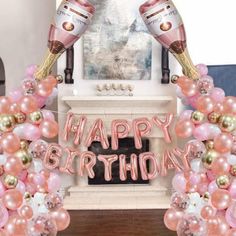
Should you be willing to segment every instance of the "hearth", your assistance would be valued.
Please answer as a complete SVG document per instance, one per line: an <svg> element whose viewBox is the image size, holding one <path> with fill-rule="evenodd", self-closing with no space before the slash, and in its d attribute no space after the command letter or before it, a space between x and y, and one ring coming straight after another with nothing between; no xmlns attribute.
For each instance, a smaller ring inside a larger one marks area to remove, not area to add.
<svg viewBox="0 0 236 236"><path fill-rule="evenodd" d="M112 180L107 182L104 178L104 163L102 162L97 159L97 162L95 168L94 166L95 177L94 179L88 178L88 184L91 185L100 185L123 184L149 184L149 180L143 180L141 177L140 169L138 163L138 179L134 181L131 177L131 173L129 170L127 173L127 180L123 181L120 179L119 170L120 167L119 160L113 163L112 168ZM119 156L119 155L123 154L127 156L126 162L130 164L130 155L135 154L138 159L140 153L148 152L149 150L149 140L147 139L143 139L142 142L142 149L135 149L134 139L132 138L124 138L126 139L121 139L119 142L119 149L115 151L110 148L105 150L101 146L100 142L93 142L91 146L88 150L91 151L96 154L96 156L100 155L100 154L104 155L108 155L115 154ZM149 163L147 163L148 171L149 169ZM111 142L111 139L109 139L109 142Z"/></svg>

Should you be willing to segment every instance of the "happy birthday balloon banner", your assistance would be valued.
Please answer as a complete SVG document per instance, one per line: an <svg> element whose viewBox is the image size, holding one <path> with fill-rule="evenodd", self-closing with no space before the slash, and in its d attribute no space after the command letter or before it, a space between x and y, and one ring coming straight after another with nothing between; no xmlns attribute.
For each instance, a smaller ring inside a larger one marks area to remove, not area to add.
<svg viewBox="0 0 236 236"><path fill-rule="evenodd" d="M80 148L76 149L72 147L68 147L64 148L58 144L50 144L44 157L43 162L45 167L50 170L58 169L62 172L69 174L77 174L80 176L87 174L90 178L94 178L95 174L93 169L99 159L104 165L104 177L106 181L112 181L112 164L119 159L120 169L120 179L124 182L127 178L127 172L131 171L131 177L134 181L138 179L138 162L141 170L141 176L143 180L151 180L155 178L159 175L166 176L169 169L174 169L178 171L185 171L190 169L189 160L189 155L191 147L189 143L183 150L177 147L170 150L165 150L162 156L158 153L146 152L140 154L138 159L137 154L131 154L130 163L127 163L125 154L118 155L114 154L108 155L98 155L96 158L96 154L90 151L81 152ZM119 140L128 137L133 130L134 137L135 149L142 149L142 138L146 137L151 133L154 126L162 131L164 140L168 144L172 144L172 139L169 130L174 123L173 114L167 114L164 120L162 120L155 115L150 121L148 118L141 118L135 119L131 122L125 119L113 120L111 123L111 150L119 150ZM85 130L87 122L86 116L81 116L77 119L75 114L68 113L64 129L63 140L68 141L70 137L73 137L73 144L76 146L90 147L93 142L100 142L103 149L108 149L110 145L108 139L107 130L105 129L103 119L96 119L89 129L88 133L85 135ZM74 163L79 159L78 169L76 171ZM149 172L147 165L148 161L150 162L152 167ZM85 141L82 142L83 136Z"/></svg>

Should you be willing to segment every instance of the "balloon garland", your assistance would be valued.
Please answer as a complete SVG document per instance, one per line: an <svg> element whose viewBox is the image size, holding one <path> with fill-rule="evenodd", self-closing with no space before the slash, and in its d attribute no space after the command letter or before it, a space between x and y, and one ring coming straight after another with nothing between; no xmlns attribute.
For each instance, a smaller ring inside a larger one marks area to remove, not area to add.
<svg viewBox="0 0 236 236"><path fill-rule="evenodd" d="M171 208L165 213L164 220L166 227L171 230L176 231L179 236L195 235L198 236L224 235L231 236L236 235L236 165L236 97L225 97L225 92L220 88L214 87L213 78L208 75L208 67L200 63L197 67L201 77L198 81L194 81L185 76L177 77L173 77L173 82L177 84L177 95L182 101L184 105L190 105L194 110L186 110L181 113L175 127L176 135L181 139L194 138L191 142L192 146L191 154L192 158L191 165L191 170L187 172L181 171L175 174L172 183L175 192L172 196L171 201Z"/></svg>
<svg viewBox="0 0 236 236"><path fill-rule="evenodd" d="M38 83L34 78L34 74L36 70L37 66L29 66L26 71L26 75L22 82L22 86L14 91L10 92L9 96L4 96L0 97L0 192L0 235L17 236L15 235L28 236L41 236L39 235L55 236L57 232L66 229L70 222L70 217L67 211L63 207L63 202L62 197L59 192L61 180L59 174L55 171L49 171L43 165L42 160L48 146L47 142L41 139L41 137L49 139L56 137L58 133L58 125L52 112L43 109L44 105L49 105L57 95L56 85L61 81L60 77L49 76Z"/></svg>

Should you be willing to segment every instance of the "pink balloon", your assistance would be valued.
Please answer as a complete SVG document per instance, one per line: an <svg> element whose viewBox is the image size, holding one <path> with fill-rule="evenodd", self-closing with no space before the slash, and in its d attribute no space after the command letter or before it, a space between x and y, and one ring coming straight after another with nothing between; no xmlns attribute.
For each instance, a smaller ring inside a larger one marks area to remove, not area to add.
<svg viewBox="0 0 236 236"><path fill-rule="evenodd" d="M207 205L203 207L201 211L201 217L206 220L207 220L215 215L216 211L217 210L214 210L212 206L208 205Z"/></svg>
<svg viewBox="0 0 236 236"><path fill-rule="evenodd" d="M200 76L204 76L208 74L208 67L204 64L198 64L196 67L198 71L200 74Z"/></svg>
<svg viewBox="0 0 236 236"><path fill-rule="evenodd" d="M235 208L236 207L234 202L226 211L225 216L227 222L231 227L236 228L236 223Z"/></svg>
<svg viewBox="0 0 236 236"><path fill-rule="evenodd" d="M15 90L9 92L9 98L10 98L12 102L17 102L23 97L22 90L19 88Z"/></svg>
<svg viewBox="0 0 236 236"><path fill-rule="evenodd" d="M236 200L236 179L234 179L231 184L228 190L232 198L232 199Z"/></svg>
<svg viewBox="0 0 236 236"><path fill-rule="evenodd" d="M214 112L221 113L219 114L223 113L224 109L223 103L221 102L216 102L214 106Z"/></svg>
<svg viewBox="0 0 236 236"><path fill-rule="evenodd" d="M200 92L206 93L208 94L213 90L214 86L213 78L207 75L206 75L202 77L201 77L198 82L198 88Z"/></svg>
<svg viewBox="0 0 236 236"><path fill-rule="evenodd" d="M211 94L210 95L213 100L218 103L218 102L221 103L224 101L225 97L225 93L223 89L219 88L214 88L211 92Z"/></svg>
<svg viewBox="0 0 236 236"><path fill-rule="evenodd" d="M183 193L185 193L187 185L187 182L185 178L183 173L177 173L172 180L172 185L175 190L175 191Z"/></svg>
<svg viewBox="0 0 236 236"><path fill-rule="evenodd" d="M195 126L194 125L192 122L193 121L187 120L181 120L183 121L178 121L176 124L175 128L176 134L177 136L183 138L187 138L191 137L194 131Z"/></svg>
<svg viewBox="0 0 236 236"><path fill-rule="evenodd" d="M27 235L27 221L26 219L21 217L18 215L12 215L4 228L6 231L8 236L17 236L15 235L23 236Z"/></svg>
<svg viewBox="0 0 236 236"><path fill-rule="evenodd" d="M182 112L181 113L179 116L178 120L181 121L186 120L190 120L191 118L191 116L193 112L193 110L185 110Z"/></svg>
<svg viewBox="0 0 236 236"><path fill-rule="evenodd" d="M41 111L43 115L44 120L55 121L55 117L53 113L49 110L41 110Z"/></svg>
<svg viewBox="0 0 236 236"><path fill-rule="evenodd" d="M70 216L69 214L65 209L61 208L60 209L50 212L50 215L54 221L55 221L57 226L57 230L60 231L64 230L69 226L70 222Z"/></svg>
<svg viewBox="0 0 236 236"><path fill-rule="evenodd" d="M1 199L4 194L6 190L6 189L2 182L0 180L0 197Z"/></svg>
<svg viewBox="0 0 236 236"><path fill-rule="evenodd" d="M20 107L18 103L12 103L10 107L10 113L13 114L20 113Z"/></svg>
<svg viewBox="0 0 236 236"><path fill-rule="evenodd" d="M229 173L230 168L230 164L228 162L226 157L221 156L219 157L213 161L212 166L211 164L211 169L214 174L218 176L221 175L225 175Z"/></svg>
<svg viewBox="0 0 236 236"><path fill-rule="evenodd" d="M236 236L236 229L229 229L226 234L225 236Z"/></svg>
<svg viewBox="0 0 236 236"><path fill-rule="evenodd" d="M5 96L0 96L0 113L7 114L11 113L10 112L11 101L10 98L9 98Z"/></svg>
<svg viewBox="0 0 236 236"><path fill-rule="evenodd" d="M187 99L189 106L190 104L192 108L193 107L195 110L197 107L197 101L200 96L199 92L198 94L194 95L196 96L188 97L188 99Z"/></svg>
<svg viewBox="0 0 236 236"><path fill-rule="evenodd" d="M184 86L182 86L182 92L185 96L190 97L195 96L198 92L198 87L196 83L191 80L188 80L187 84L186 82Z"/></svg>
<svg viewBox="0 0 236 236"><path fill-rule="evenodd" d="M26 69L26 76L29 76L33 78L34 75L37 69L37 65L29 65Z"/></svg>
<svg viewBox="0 0 236 236"><path fill-rule="evenodd" d="M38 108L43 108L41 107L45 106L47 98L45 97L40 96L36 94L34 94L34 98L35 98L37 102Z"/></svg>
<svg viewBox="0 0 236 236"><path fill-rule="evenodd" d="M56 192L60 189L61 185L61 179L59 175L55 173L52 172L52 174L51 172L47 182L48 184L48 190L50 193L55 192Z"/></svg>
<svg viewBox="0 0 236 236"><path fill-rule="evenodd" d="M232 114L236 114L236 98L231 96L227 96L229 97L226 97L223 103L224 111L225 113Z"/></svg>
<svg viewBox="0 0 236 236"><path fill-rule="evenodd" d="M8 174L16 176L20 173L23 169L22 161L18 158L13 156L9 156L6 161L6 162L4 166L4 170L6 174Z"/></svg>
<svg viewBox="0 0 236 236"><path fill-rule="evenodd" d="M231 134L226 133L223 133L219 134L219 135L215 137L214 142L214 148L217 152L222 153L227 153L231 151L233 144L233 138Z"/></svg>
<svg viewBox="0 0 236 236"><path fill-rule="evenodd" d="M17 126L13 131L13 133L17 135L19 138L31 141L34 141L38 140L41 136L41 132L38 126L29 123L25 123Z"/></svg>
<svg viewBox="0 0 236 236"><path fill-rule="evenodd" d="M53 90L53 83L52 85L49 81L43 80L37 84L36 89L36 93L40 96L45 97L49 97Z"/></svg>
<svg viewBox="0 0 236 236"><path fill-rule="evenodd" d="M229 206L231 202L231 197L229 191L221 189L219 189L212 193L211 200L211 202L213 206L214 207L219 210L223 210L229 207Z"/></svg>
<svg viewBox="0 0 236 236"><path fill-rule="evenodd" d="M33 211L31 207L27 205L22 206L19 210L19 214L20 216L25 218L27 219L31 219L33 216Z"/></svg>
<svg viewBox="0 0 236 236"><path fill-rule="evenodd" d="M8 210L6 209L2 203L0 203L0 217L1 215L0 220L0 228L4 227L5 226L7 222L9 217Z"/></svg>
<svg viewBox="0 0 236 236"><path fill-rule="evenodd" d="M16 187L16 190L20 191L22 194L25 194L26 190L26 187L24 183L20 180L18 180L18 183Z"/></svg>
<svg viewBox="0 0 236 236"><path fill-rule="evenodd" d="M2 201L5 207L11 210L16 210L20 207L23 202L23 196L21 192L15 189L10 189L12 190L7 190L4 194L3 199L2 197Z"/></svg>
<svg viewBox="0 0 236 236"><path fill-rule="evenodd" d="M28 114L33 112L37 110L38 108L37 100L36 100L34 96L30 95L26 95L28 96L23 96L20 100L19 102L21 110L23 113Z"/></svg>
<svg viewBox="0 0 236 236"><path fill-rule="evenodd" d="M59 129L58 125L56 121L48 120L43 120L40 125L39 128L41 132L42 136L46 137L47 138L53 138L57 136L58 135L58 131Z"/></svg>
<svg viewBox="0 0 236 236"><path fill-rule="evenodd" d="M184 215L183 211L178 210L171 208L167 210L164 216L164 223L165 225L169 230L176 231L177 229L178 224L183 217Z"/></svg>
<svg viewBox="0 0 236 236"><path fill-rule="evenodd" d="M12 133L7 133L3 134L1 141L1 144L4 151L11 154L14 153L20 149L20 140L18 136L16 134Z"/></svg>
<svg viewBox="0 0 236 236"><path fill-rule="evenodd" d="M57 84L58 83L56 78L54 76L51 75L47 76L44 80L44 82L51 84L52 87L55 87Z"/></svg>
<svg viewBox="0 0 236 236"><path fill-rule="evenodd" d="M33 181L34 184L36 185L40 185L40 186L45 184L46 180L45 177L39 174L34 174Z"/></svg>
<svg viewBox="0 0 236 236"><path fill-rule="evenodd" d="M205 114L208 114L212 112L214 108L214 104L215 104L213 100L210 96L205 95L204 97L203 95L199 97L197 101L197 110L198 110Z"/></svg>
<svg viewBox="0 0 236 236"><path fill-rule="evenodd" d="M193 134L194 138L195 138L200 141L204 141L209 139L213 139L216 135L220 134L221 132L220 128L216 125L211 124L207 123L205 123L198 126L194 129Z"/></svg>

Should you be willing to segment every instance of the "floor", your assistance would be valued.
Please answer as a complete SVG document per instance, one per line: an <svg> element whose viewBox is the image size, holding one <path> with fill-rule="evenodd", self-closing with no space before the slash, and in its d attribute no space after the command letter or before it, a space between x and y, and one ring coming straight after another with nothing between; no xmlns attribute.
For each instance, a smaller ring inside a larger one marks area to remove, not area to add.
<svg viewBox="0 0 236 236"><path fill-rule="evenodd" d="M176 236L176 232L171 232L166 229L163 223L163 217L165 210L134 210L132 211L128 210L126 211L70 211L71 219L71 225L67 230L62 232L57 235L60 236Z"/></svg>

